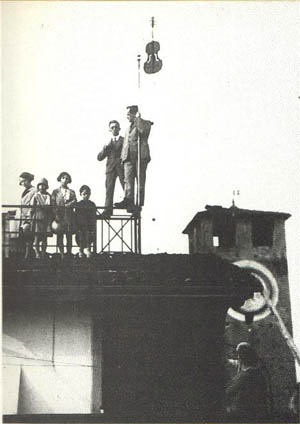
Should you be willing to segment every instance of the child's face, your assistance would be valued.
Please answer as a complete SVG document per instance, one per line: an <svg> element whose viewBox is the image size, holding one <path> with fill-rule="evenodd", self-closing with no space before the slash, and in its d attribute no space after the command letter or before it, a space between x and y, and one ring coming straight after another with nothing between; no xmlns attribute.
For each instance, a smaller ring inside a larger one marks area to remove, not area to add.
<svg viewBox="0 0 300 424"><path fill-rule="evenodd" d="M83 200L88 200L90 198L90 194L89 191L85 190L84 189L81 193L81 196Z"/></svg>
<svg viewBox="0 0 300 424"><path fill-rule="evenodd" d="M39 184L38 187L37 186L39 192L44 193L46 192L47 188L45 184Z"/></svg>
<svg viewBox="0 0 300 424"><path fill-rule="evenodd" d="M69 179L67 175L63 175L60 180L62 186L65 187L68 185L69 181Z"/></svg>

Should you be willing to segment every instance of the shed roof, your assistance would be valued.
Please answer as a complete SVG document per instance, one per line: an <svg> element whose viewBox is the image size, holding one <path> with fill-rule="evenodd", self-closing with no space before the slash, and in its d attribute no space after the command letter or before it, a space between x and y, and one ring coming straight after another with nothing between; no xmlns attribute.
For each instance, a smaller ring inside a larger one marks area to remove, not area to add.
<svg viewBox="0 0 300 424"><path fill-rule="evenodd" d="M192 229L200 222L203 217L207 216L216 217L214 216L235 217L263 217L274 218L279 217L285 220L292 216L288 213L269 211L261 211L257 210L243 209L233 206L226 208L216 205L205 205L205 211L198 212L186 227L183 231L183 234L189 234Z"/></svg>

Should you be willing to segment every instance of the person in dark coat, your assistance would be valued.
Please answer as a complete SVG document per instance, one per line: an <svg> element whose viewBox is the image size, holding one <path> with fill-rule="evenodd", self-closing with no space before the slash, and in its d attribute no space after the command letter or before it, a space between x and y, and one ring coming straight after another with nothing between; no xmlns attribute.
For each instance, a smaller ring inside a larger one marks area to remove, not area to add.
<svg viewBox="0 0 300 424"><path fill-rule="evenodd" d="M120 126L119 121L113 120L109 122L109 129L112 134L112 137L109 143L105 145L100 153L98 154L97 159L101 161L107 158L106 165L106 181L105 183L106 191L105 208L102 214L103 218L109 218L113 213L113 200L116 181L118 177L123 190L124 188L124 171L123 166L121 162L121 155L123 144L123 137L119 136L120 130Z"/></svg>
<svg viewBox="0 0 300 424"><path fill-rule="evenodd" d="M89 186L83 185L80 189L80 193L82 200L77 203L75 211L76 235L76 240L79 246L79 257L84 257L84 249L86 249L86 256L89 258L91 255L91 245L94 239L95 234L96 222L96 207L95 203L89 200L91 194L91 190Z"/></svg>
<svg viewBox="0 0 300 424"><path fill-rule="evenodd" d="M244 342L237 345L237 352L239 357L237 373L228 386L226 390L226 406L228 422L235 422L248 423L252 422L259 423L267 422L270 418L270 392L267 381L262 368L260 359L250 344Z"/></svg>

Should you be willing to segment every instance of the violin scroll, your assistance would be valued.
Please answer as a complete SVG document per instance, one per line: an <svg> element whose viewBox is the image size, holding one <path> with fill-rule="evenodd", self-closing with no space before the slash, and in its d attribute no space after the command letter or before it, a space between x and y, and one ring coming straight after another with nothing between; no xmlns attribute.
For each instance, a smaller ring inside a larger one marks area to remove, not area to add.
<svg viewBox="0 0 300 424"><path fill-rule="evenodd" d="M155 23L154 21L154 17L151 18L152 34L152 41L147 44L145 49L148 56L147 60L144 64L144 71L149 74L155 73L160 71L162 67L162 61L158 56L158 52L160 49L160 44L158 41L154 41L153 38L153 28Z"/></svg>

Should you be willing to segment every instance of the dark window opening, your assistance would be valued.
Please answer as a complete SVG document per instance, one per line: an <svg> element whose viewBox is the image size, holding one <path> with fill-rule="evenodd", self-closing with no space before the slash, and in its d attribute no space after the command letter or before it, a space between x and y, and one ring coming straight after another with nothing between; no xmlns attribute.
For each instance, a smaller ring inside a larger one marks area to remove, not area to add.
<svg viewBox="0 0 300 424"><path fill-rule="evenodd" d="M262 246L266 246L271 247L273 243L274 220L266 217L255 217L257 218L252 218L252 243L254 247Z"/></svg>
<svg viewBox="0 0 300 424"><path fill-rule="evenodd" d="M222 216L218 217L214 217L213 222L213 245L217 247L226 248L233 247L235 246L236 232L236 224L234 219L230 216Z"/></svg>

